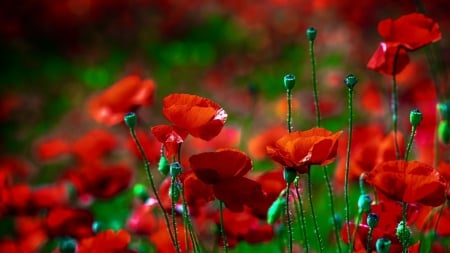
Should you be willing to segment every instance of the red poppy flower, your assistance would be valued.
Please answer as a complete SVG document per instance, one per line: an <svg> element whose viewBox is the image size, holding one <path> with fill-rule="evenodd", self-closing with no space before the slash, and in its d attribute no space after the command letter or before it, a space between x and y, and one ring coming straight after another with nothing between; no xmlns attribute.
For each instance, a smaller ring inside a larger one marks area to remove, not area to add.
<svg viewBox="0 0 450 253"><path fill-rule="evenodd" d="M227 118L227 114L224 109L214 102L208 99L199 96L187 94L172 94L164 98L163 103L163 115L178 128L187 130L192 136L200 138L204 140L209 140L218 135L222 128Z"/></svg>
<svg viewBox="0 0 450 253"><path fill-rule="evenodd" d="M379 22L378 29L379 34L383 37L385 42L392 43L401 46L410 51L413 51L432 43L440 40L442 36L439 27L438 23L431 19L420 13L413 13L404 15L395 20L389 18Z"/></svg>
<svg viewBox="0 0 450 253"><path fill-rule="evenodd" d="M267 155L266 147L269 145L274 145L277 140L283 136L288 133L288 131L285 126L275 126L265 130L261 133L251 138L248 142L247 148L250 155L255 159L259 160L264 159Z"/></svg>
<svg viewBox="0 0 450 253"><path fill-rule="evenodd" d="M90 211L82 209L77 208L65 207L58 207L50 210L45 220L45 222L49 235L54 236L71 236L75 238L82 238L87 237L93 235L92 226L94 218Z"/></svg>
<svg viewBox="0 0 450 253"><path fill-rule="evenodd" d="M367 68L386 75L391 75L400 73L406 66L409 62L409 58L405 50L399 48L395 45L391 43L381 42L367 64ZM397 58L397 62L394 74L394 66L395 56L398 52Z"/></svg>
<svg viewBox="0 0 450 253"><path fill-rule="evenodd" d="M73 143L72 148L72 153L78 158L80 163L87 164L91 164L96 163L108 152L116 148L117 142L116 137L109 132L101 129L95 129L90 131Z"/></svg>
<svg viewBox="0 0 450 253"><path fill-rule="evenodd" d="M154 212L158 202L154 199L150 199L145 203L141 204L134 209L127 222L127 226L132 233L142 235L149 235L156 231L158 226L157 217Z"/></svg>
<svg viewBox="0 0 450 253"><path fill-rule="evenodd" d="M282 137L273 145L267 146L267 154L275 161L286 167L292 167L299 173L308 173L310 165L326 165L332 162L336 156L338 140L343 131L332 134L334 133L322 128L314 128L302 132L298 131L290 133Z"/></svg>
<svg viewBox="0 0 450 253"><path fill-rule="evenodd" d="M132 177L132 172L130 168L124 165L116 165L105 168L89 167L85 167L77 170L73 170L66 173L63 178L73 183L77 191L78 195L89 193L95 197L104 199L111 198L127 188L131 181Z"/></svg>
<svg viewBox="0 0 450 253"><path fill-rule="evenodd" d="M263 192L264 192L265 196L264 200L259 202L257 206L252 207L252 213L261 219L266 219L268 210L272 203L277 199L280 194L282 190L286 188L286 182L283 177L283 170L279 169L275 169L277 170L272 170L264 173L257 177L256 181L261 184Z"/></svg>
<svg viewBox="0 0 450 253"><path fill-rule="evenodd" d="M33 207L38 209L45 208L50 208L64 205L69 203L70 191L72 187L69 183L58 183L60 184L41 186L37 188L32 190L31 202Z"/></svg>
<svg viewBox="0 0 450 253"><path fill-rule="evenodd" d="M381 163L367 174L366 181L391 199L408 203L418 203L431 206L439 206L445 202L445 198L446 184L444 178L432 167L424 163L413 161L406 162L406 161L396 160L398 161L390 161Z"/></svg>
<svg viewBox="0 0 450 253"><path fill-rule="evenodd" d="M183 143L185 138L186 138L188 133L186 131L175 126L165 125L159 125L151 128L151 131L158 141L164 144L164 150L167 158L169 159L174 156L178 153L179 144Z"/></svg>
<svg viewBox="0 0 450 253"><path fill-rule="evenodd" d="M189 139L186 143L188 147L187 150L189 150L193 153L203 152L208 151L214 151L218 149L229 148L237 147L239 145L241 138L241 129L237 127L224 127L220 133L209 141L206 141L199 138L193 138Z"/></svg>
<svg viewBox="0 0 450 253"><path fill-rule="evenodd" d="M190 165L197 178L203 182L212 185L215 197L225 203L226 207L233 211L238 212L242 211L244 205L252 206L257 205L258 202L264 198L260 184L250 179L242 177L252 169L252 163L249 157L244 153L240 151L232 149L225 149L214 152L207 152L191 156L189 159Z"/></svg>
<svg viewBox="0 0 450 253"><path fill-rule="evenodd" d="M123 253L134 252L128 249L128 245L131 241L131 237L129 233L122 229L116 232L110 229L101 232L91 237L82 239L78 245L77 253L97 253L95 252L104 253Z"/></svg>
<svg viewBox="0 0 450 253"><path fill-rule="evenodd" d="M89 102L89 107L88 109L91 116L98 122L111 126L123 122L123 116L128 112L136 110L137 107L150 104L153 102L153 98L155 91L155 83L149 79L143 80L138 76L131 75L124 78L116 83L101 94L93 98Z"/></svg>
<svg viewBox="0 0 450 253"><path fill-rule="evenodd" d="M36 155L39 160L43 161L47 161L49 160L58 158L62 156L70 154L71 150L71 145L65 140L57 138L49 140L47 140L38 144L36 148Z"/></svg>

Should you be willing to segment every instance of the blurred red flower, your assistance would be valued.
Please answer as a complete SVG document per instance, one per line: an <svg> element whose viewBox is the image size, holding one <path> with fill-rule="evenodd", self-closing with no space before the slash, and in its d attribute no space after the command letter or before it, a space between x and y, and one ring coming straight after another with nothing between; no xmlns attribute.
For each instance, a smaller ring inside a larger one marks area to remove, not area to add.
<svg viewBox="0 0 450 253"><path fill-rule="evenodd" d="M441 39L442 36L437 23L431 19L419 13L412 13L410 14L404 15L395 20L391 19L386 19L379 22L378 27L379 34L383 37L384 41L380 43L378 48L372 56L367 65L368 68L386 75L392 75L400 73L409 62L409 58L406 52L416 50L422 47L437 41ZM396 65L394 74L394 62Z"/></svg>
<svg viewBox="0 0 450 253"><path fill-rule="evenodd" d="M87 210L77 208L67 207L60 207L51 209L46 217L45 222L48 233L51 236L57 237L60 236L70 236L76 238L82 238L87 237L93 235L92 226L94 218L91 212Z"/></svg>
<svg viewBox="0 0 450 253"><path fill-rule="evenodd" d="M82 239L79 244L77 252L80 253L124 253L135 252L128 249L128 245L131 241L131 237L129 233L122 229L116 232L110 229L101 232L92 237Z"/></svg>
<svg viewBox="0 0 450 253"><path fill-rule="evenodd" d="M108 89L99 95L94 97L89 101L88 110L92 118L98 122L110 126L117 124L123 121L123 116L130 111L135 111L140 106L149 105L153 103L154 95L156 88L154 81L149 79L143 80L138 76L134 75L130 75L122 79L113 85Z"/></svg>
<svg viewBox="0 0 450 253"><path fill-rule="evenodd" d="M277 140L283 136L288 133L288 131L285 126L275 126L267 129L257 135L252 137L248 142L247 146L249 154L255 159L259 160L264 159L267 155L266 147L269 145L274 145Z"/></svg>
<svg viewBox="0 0 450 253"><path fill-rule="evenodd" d="M72 144L72 152L77 159L79 163L84 164L94 164L98 163L105 154L111 151L117 147L117 140L115 136L109 132L105 130L101 129L93 129L88 132L81 137Z"/></svg>
<svg viewBox="0 0 450 253"><path fill-rule="evenodd" d="M214 152L207 152L194 155L189 158L190 165L197 178L206 184L212 185L214 196L223 202L231 211L238 212L242 211L245 205L251 207L257 205L259 201L263 200L264 196L260 184L250 179L243 177L252 169L252 163L249 157L244 153L238 150L232 149L224 149Z"/></svg>
<svg viewBox="0 0 450 253"><path fill-rule="evenodd" d="M338 140L343 131L333 133L323 128L314 128L304 131L298 131L287 134L280 138L275 144L267 146L267 154L275 161L286 167L294 168L300 174L308 172L310 165L326 165L332 162L336 155L338 144Z"/></svg>
<svg viewBox="0 0 450 253"><path fill-rule="evenodd" d="M194 95L186 94L172 94L164 98L163 103L163 114L168 120L178 128L183 129L193 136L207 141L218 135L222 129L227 119L227 114L224 109L214 102L206 98Z"/></svg>
<svg viewBox="0 0 450 253"><path fill-rule="evenodd" d="M147 132L144 131L140 129L136 129L136 133L137 137L142 145L147 158L150 163L156 163L159 161L160 155L160 150L161 146L160 142ZM126 148L130 150L136 157L140 159L142 158L140 153L134 141L130 135L126 143Z"/></svg>
<svg viewBox="0 0 450 253"><path fill-rule="evenodd" d="M438 23L431 19L420 13L413 13L404 15L395 20L388 18L379 22L378 27L378 31L386 43L391 43L395 46L400 46L410 51L413 51L432 43L438 41L442 38Z"/></svg>
<svg viewBox="0 0 450 253"><path fill-rule="evenodd" d="M418 203L430 206L439 206L445 202L446 183L443 177L432 167L427 164L421 162L396 160L381 163L368 173L367 172L366 181L388 197L394 200L401 201L408 203Z"/></svg>

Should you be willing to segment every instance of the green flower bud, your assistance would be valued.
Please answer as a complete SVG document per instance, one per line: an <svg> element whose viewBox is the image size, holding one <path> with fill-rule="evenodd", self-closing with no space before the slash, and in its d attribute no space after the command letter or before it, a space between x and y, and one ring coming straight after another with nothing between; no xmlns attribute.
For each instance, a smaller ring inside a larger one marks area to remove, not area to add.
<svg viewBox="0 0 450 253"><path fill-rule="evenodd" d="M392 242L388 239L384 238L379 238L376 242L376 249L378 253L388 253L390 249L391 243Z"/></svg>
<svg viewBox="0 0 450 253"><path fill-rule="evenodd" d="M306 30L306 35L309 41L314 41L316 37L317 34L317 30L313 27L311 27Z"/></svg>
<svg viewBox="0 0 450 253"><path fill-rule="evenodd" d="M182 168L180 163L178 162L174 162L170 164L170 173L171 177L176 177L182 172Z"/></svg>
<svg viewBox="0 0 450 253"><path fill-rule="evenodd" d="M294 88L296 80L296 77L292 74L288 74L284 76L284 85L286 90L292 90Z"/></svg>
<svg viewBox="0 0 450 253"><path fill-rule="evenodd" d="M161 156L158 165L158 171L165 176L167 176L169 173L170 169L170 165L168 161L165 156Z"/></svg>
<svg viewBox="0 0 450 253"><path fill-rule="evenodd" d="M410 112L410 122L412 126L417 127L420 123L422 120L423 116L421 112L417 109L415 109Z"/></svg>
<svg viewBox="0 0 450 253"><path fill-rule="evenodd" d="M94 233L98 233L103 230L104 230L104 225L100 222L98 221L94 221L96 222L93 222L92 226L92 230Z"/></svg>
<svg viewBox="0 0 450 253"><path fill-rule="evenodd" d="M279 219L285 210L286 208L287 203L285 198L277 198L268 209L267 218L267 222L268 224L272 224Z"/></svg>
<svg viewBox="0 0 450 253"><path fill-rule="evenodd" d="M59 249L61 253L75 253L76 251L77 242L75 239L68 237L66 238L64 238L59 241Z"/></svg>
<svg viewBox="0 0 450 253"><path fill-rule="evenodd" d="M359 210L365 213L366 213L370 212L371 208L371 204L372 200L370 196L371 195L365 194L361 194L359 197L358 202L358 206Z"/></svg>
<svg viewBox="0 0 450 253"><path fill-rule="evenodd" d="M348 89L353 89L354 87L358 82L357 78L352 74L348 74L344 80L344 82Z"/></svg>
<svg viewBox="0 0 450 253"><path fill-rule="evenodd" d="M149 198L148 191L147 193L147 189L144 185L140 184L135 184L133 188L133 191L134 195L144 202Z"/></svg>
<svg viewBox="0 0 450 253"><path fill-rule="evenodd" d="M375 213L369 213L367 216L367 223L369 227L373 229L374 228L378 225L379 218L377 214Z"/></svg>
<svg viewBox="0 0 450 253"><path fill-rule="evenodd" d="M295 169L290 167L285 167L283 173L284 180L288 183L292 183L295 179L297 175L297 173Z"/></svg>
<svg viewBox="0 0 450 253"><path fill-rule="evenodd" d="M450 125L448 120L441 120L438 126L438 136L440 141L445 144L449 144L450 140Z"/></svg>
<svg viewBox="0 0 450 253"><path fill-rule="evenodd" d="M402 221L400 221L398 225L396 230L396 234L398 238L401 243L409 246L411 243L412 237L412 233L409 227Z"/></svg>
<svg viewBox="0 0 450 253"><path fill-rule="evenodd" d="M126 124L130 129L134 129L135 125L136 127L137 118L135 113L133 112L130 112L126 113L124 117L124 121Z"/></svg>

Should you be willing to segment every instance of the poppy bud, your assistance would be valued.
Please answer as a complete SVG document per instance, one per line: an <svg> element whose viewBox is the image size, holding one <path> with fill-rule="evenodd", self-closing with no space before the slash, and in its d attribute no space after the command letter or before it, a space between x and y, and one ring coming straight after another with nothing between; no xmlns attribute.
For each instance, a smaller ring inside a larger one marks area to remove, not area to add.
<svg viewBox="0 0 450 253"><path fill-rule="evenodd" d="M376 251L379 253L388 253L390 249L391 243L391 241L389 239L385 238L379 238L376 242Z"/></svg>
<svg viewBox="0 0 450 253"><path fill-rule="evenodd" d="M158 165L158 171L165 176L167 176L170 170L170 163L169 165L168 161L165 156L161 156Z"/></svg>
<svg viewBox="0 0 450 253"><path fill-rule="evenodd" d="M137 119L136 114L133 112L130 112L126 113L124 117L124 121L126 124L130 129L134 129L135 125L136 125Z"/></svg>
<svg viewBox="0 0 450 253"><path fill-rule="evenodd" d="M444 103L439 103L438 106L438 110L440 113L442 119L447 121L450 120L450 102L446 102Z"/></svg>
<svg viewBox="0 0 450 253"><path fill-rule="evenodd" d="M413 127L417 127L420 123L421 122L423 117L421 112L417 109L415 109L410 112L410 122Z"/></svg>
<svg viewBox="0 0 450 253"><path fill-rule="evenodd" d="M448 121L449 120L441 120L438 127L438 136L441 142L445 144L449 144L450 140L450 125Z"/></svg>
<svg viewBox="0 0 450 253"><path fill-rule="evenodd" d="M286 208L286 205L287 203L285 198L277 198L268 209L267 218L267 222L268 224L272 224L280 218Z"/></svg>
<svg viewBox="0 0 450 253"><path fill-rule="evenodd" d="M176 185L171 185L171 187L169 189L169 197L170 197L172 201L177 202L179 199L180 195L180 191L177 185L175 184L177 183L173 183Z"/></svg>
<svg viewBox="0 0 450 253"><path fill-rule="evenodd" d="M180 163L178 162L174 162L170 164L170 173L171 177L176 177L182 172L182 168Z"/></svg>
<svg viewBox="0 0 450 253"><path fill-rule="evenodd" d="M410 244L412 237L411 238L412 234L410 228L402 221L400 221L398 225L396 230L396 234L398 238L401 243L406 245L410 245Z"/></svg>
<svg viewBox="0 0 450 253"><path fill-rule="evenodd" d="M283 173L284 180L288 183L292 183L295 179L297 175L297 174L296 170L290 167L285 167Z"/></svg>
<svg viewBox="0 0 450 253"><path fill-rule="evenodd" d="M317 34L317 30L313 27L311 27L306 30L306 35L309 41L314 41L316 37Z"/></svg>
<svg viewBox="0 0 450 253"><path fill-rule="evenodd" d="M288 74L284 76L284 85L286 90L290 90L294 88L295 84L296 78L293 74Z"/></svg>
<svg viewBox="0 0 450 253"><path fill-rule="evenodd" d="M353 74L349 74L349 76L348 74L344 80L344 82L348 89L353 89L355 85L356 85L358 81L357 79Z"/></svg>
<svg viewBox="0 0 450 253"><path fill-rule="evenodd" d="M77 244L76 240L72 238L68 237L66 238L64 238L59 241L59 251L62 253L75 253Z"/></svg>
<svg viewBox="0 0 450 253"><path fill-rule="evenodd" d="M360 211L366 213L370 212L371 208L371 204L372 200L370 196L371 195L366 194L362 194L359 196L358 203L358 207Z"/></svg>
<svg viewBox="0 0 450 253"><path fill-rule="evenodd" d="M377 214L375 213L369 213L367 217L367 223L369 227L373 229L374 228L378 225L379 218Z"/></svg>
<svg viewBox="0 0 450 253"><path fill-rule="evenodd" d="M149 198L148 191L147 193L147 189L144 185L140 184L135 184L133 188L133 191L134 195L144 202Z"/></svg>

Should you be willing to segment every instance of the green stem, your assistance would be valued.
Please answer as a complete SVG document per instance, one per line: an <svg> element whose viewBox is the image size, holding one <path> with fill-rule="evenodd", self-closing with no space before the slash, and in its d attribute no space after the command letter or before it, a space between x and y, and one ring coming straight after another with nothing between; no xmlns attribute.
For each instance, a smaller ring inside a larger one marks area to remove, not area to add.
<svg viewBox="0 0 450 253"><path fill-rule="evenodd" d="M327 166L323 166L323 170L324 178L326 182L327 186L329 201L329 205L332 217L335 237L337 244L338 248L338 252L341 253L342 251L340 243L339 232L339 230L337 222L335 218L335 213L333 197L333 192L331 184L329 178L327 168L328 170Z"/></svg>
<svg viewBox="0 0 450 253"><path fill-rule="evenodd" d="M344 187L345 209L346 214L345 215L345 221L347 225L347 238L350 238L350 228L349 226L350 222L350 218L349 195L348 191L349 183L349 177L351 146L352 141L353 121L353 89L349 88L348 91L348 136L346 156L345 169Z"/></svg>
<svg viewBox="0 0 450 253"><path fill-rule="evenodd" d="M367 243L366 250L367 252L371 252L371 243L373 231L373 228L371 227L369 227L369 231L367 239Z"/></svg>
<svg viewBox="0 0 450 253"><path fill-rule="evenodd" d="M402 202L402 221L404 226L402 227L403 231L402 232L404 236L406 233L407 226L406 222L407 208L407 204L406 202ZM408 251L408 245L409 237L407 241L406 238L399 238L401 239L402 247L402 253L407 253Z"/></svg>
<svg viewBox="0 0 450 253"><path fill-rule="evenodd" d="M291 216L289 208L289 199L290 187L291 183L289 182L287 183L286 194L286 211L287 223L288 231L287 229L288 235L288 252L291 253L292 253L293 237L292 227L291 220Z"/></svg>
<svg viewBox="0 0 450 253"><path fill-rule="evenodd" d="M399 160L400 158L400 152L397 135L398 133L398 102L397 85L396 76L397 68L398 56L402 46L398 46L394 57L393 66L392 80L393 88L391 101L392 117L393 130L394 134L394 139L395 151L396 159Z"/></svg>
<svg viewBox="0 0 450 253"><path fill-rule="evenodd" d="M183 219L186 227L187 227L189 234L191 242L193 246L194 253L200 252L200 249L198 240L194 231L187 204L184 193L184 189L183 185L180 185L180 193L182 197L183 213Z"/></svg>
<svg viewBox="0 0 450 253"><path fill-rule="evenodd" d="M407 146L406 152L405 155L405 161L408 161L409 154L411 149L414 137L415 136L417 127L416 126L412 126L411 132Z"/></svg>
<svg viewBox="0 0 450 253"><path fill-rule="evenodd" d="M222 237L224 249L225 253L228 253L228 244L224 227L223 214L223 202L221 201L219 201L219 205L220 219L220 232Z"/></svg>
<svg viewBox="0 0 450 253"><path fill-rule="evenodd" d="M356 237L357 233L362 217L363 211L360 209L358 212L355 222L355 228L353 232L351 239L350 237L349 252L353 252L354 244Z"/></svg>
<svg viewBox="0 0 450 253"><path fill-rule="evenodd" d="M301 217L301 221L303 233L304 241L304 247L305 253L308 253L309 251L309 246L307 234L306 225L305 215L303 205L303 203L300 192L299 191L299 177L297 177L294 182L295 186L296 196L297 194L298 205L300 210L298 212L296 208L297 213L297 217Z"/></svg>
<svg viewBox="0 0 450 253"><path fill-rule="evenodd" d="M309 50L311 63L312 71L312 79L314 96L314 100L316 115L316 123L317 127L321 127L321 118L319 104L318 93L317 88L316 69L315 59L314 50L314 40L309 40Z"/></svg>
<svg viewBox="0 0 450 253"><path fill-rule="evenodd" d="M308 171L308 194L311 211L314 224L314 229L319 245L320 252L322 252L324 251L324 247L322 237L321 237L318 224L314 209L313 201L312 196L312 180L310 171Z"/></svg>
<svg viewBox="0 0 450 253"><path fill-rule="evenodd" d="M181 252L180 247L178 239L178 234L176 222L175 205L175 201L173 197L171 197L171 214L173 230L172 230L174 235L175 245L177 252ZM171 186L172 196L174 196L175 188L176 187L175 184L176 177L172 177L171 180Z"/></svg>
<svg viewBox="0 0 450 253"><path fill-rule="evenodd" d="M154 183L152 174L150 169L150 165L148 161L147 157L134 129L135 128L130 128L130 133L132 137L133 140L138 148L139 152L140 153L144 163L144 167L146 172L147 178L150 184L153 193L163 214L167 229L168 229L169 234L171 241L178 253L179 249L175 247L175 242L176 242L172 231L167 212L165 210Z"/></svg>
<svg viewBox="0 0 450 253"><path fill-rule="evenodd" d="M288 112L287 113L287 124L288 132L291 133L292 131L292 103L291 105L292 96L291 89L286 89L287 95Z"/></svg>

